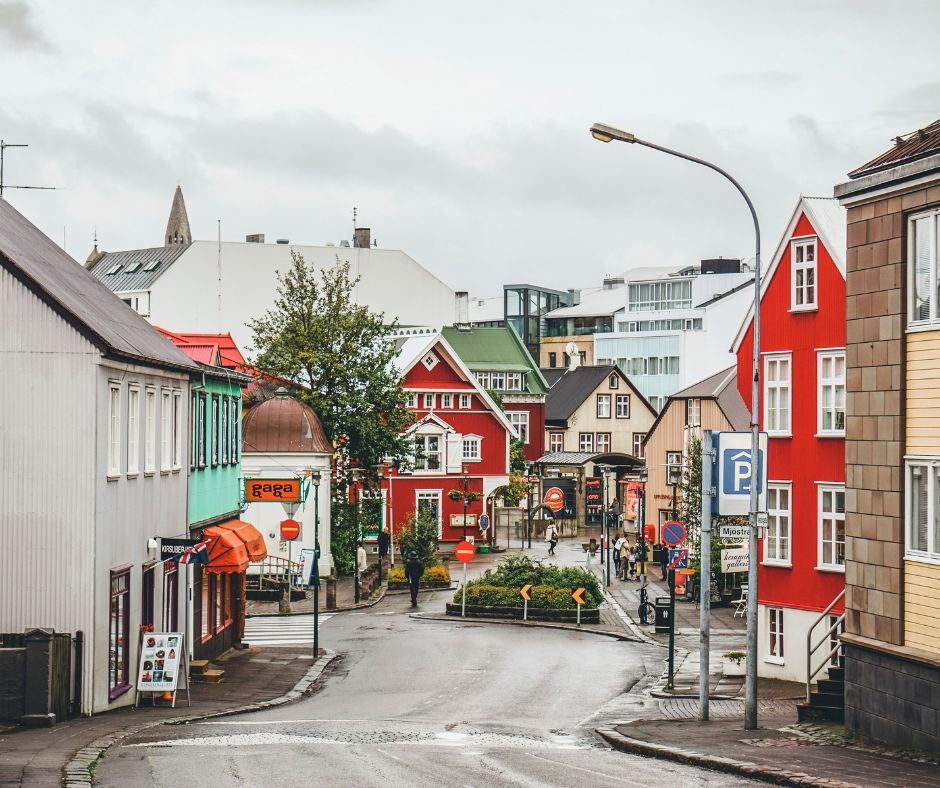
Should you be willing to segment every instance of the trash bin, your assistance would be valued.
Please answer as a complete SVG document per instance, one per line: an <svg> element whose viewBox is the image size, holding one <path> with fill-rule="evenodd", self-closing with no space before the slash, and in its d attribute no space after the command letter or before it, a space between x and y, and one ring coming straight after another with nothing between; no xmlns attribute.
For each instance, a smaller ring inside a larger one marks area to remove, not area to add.
<svg viewBox="0 0 940 788"><path fill-rule="evenodd" d="M517 521L513 523L514 527L514 538L517 540L521 538L521 522Z"/></svg>
<svg viewBox="0 0 940 788"><path fill-rule="evenodd" d="M670 597L666 596L655 597L654 607L655 615L655 633L669 633L671 618Z"/></svg>

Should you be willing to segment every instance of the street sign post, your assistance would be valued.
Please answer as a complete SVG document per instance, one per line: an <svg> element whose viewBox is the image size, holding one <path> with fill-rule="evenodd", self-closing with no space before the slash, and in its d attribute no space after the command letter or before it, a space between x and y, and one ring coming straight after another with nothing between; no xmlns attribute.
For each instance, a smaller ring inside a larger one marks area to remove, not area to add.
<svg viewBox="0 0 940 788"><path fill-rule="evenodd" d="M580 587L572 593L572 597L577 605L577 625L580 626L581 608L585 602L584 596L585 588Z"/></svg>
<svg viewBox="0 0 940 788"><path fill-rule="evenodd" d="M520 589L520 594L524 601L524 613L523 620L526 621L527 619L527 609L528 601L530 600L529 591L532 587L532 584L527 584Z"/></svg>
<svg viewBox="0 0 940 788"><path fill-rule="evenodd" d="M688 549L682 550L675 549L685 540L687 533L685 526L680 522L672 520L663 524L661 532L662 541L671 548L669 552L668 580L669 584L670 612L668 674L667 688L672 689L674 673L675 602L676 592L675 554L685 553L685 562L682 566L687 566Z"/></svg>
<svg viewBox="0 0 940 788"><path fill-rule="evenodd" d="M668 521L662 525L662 539L665 544L671 547L676 547L684 542L687 534L685 526L681 523L677 521Z"/></svg>
<svg viewBox="0 0 940 788"><path fill-rule="evenodd" d="M715 458L713 468L713 477L716 494L713 500L713 515L745 515L749 513L752 471L751 452L752 436L750 432L715 432L714 436L715 444ZM759 440L758 479L758 511L766 510L767 466L767 433L760 433Z"/></svg>
<svg viewBox="0 0 940 788"><path fill-rule="evenodd" d="M465 618L466 596L467 570L467 565L473 558L475 554L475 548L472 542L466 541L459 542L455 549L455 556L463 565L462 594L461 616Z"/></svg>
<svg viewBox="0 0 940 788"><path fill-rule="evenodd" d="M282 540L289 541L296 540L300 534L301 528L300 523L292 519L284 519L280 525L280 535Z"/></svg>
<svg viewBox="0 0 940 788"><path fill-rule="evenodd" d="M748 540L749 534L749 527L746 525L721 525L719 529L719 535L722 540L733 543L744 543Z"/></svg>
<svg viewBox="0 0 940 788"><path fill-rule="evenodd" d="M688 568L688 561L689 553L688 549L682 548L671 548L669 551L669 568L673 570L680 569L684 569Z"/></svg>

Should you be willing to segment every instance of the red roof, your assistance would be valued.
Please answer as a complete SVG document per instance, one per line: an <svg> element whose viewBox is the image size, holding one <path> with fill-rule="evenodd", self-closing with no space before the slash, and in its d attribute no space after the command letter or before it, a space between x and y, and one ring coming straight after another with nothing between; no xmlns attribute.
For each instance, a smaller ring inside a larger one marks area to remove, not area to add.
<svg viewBox="0 0 940 788"><path fill-rule="evenodd" d="M865 164L848 173L850 178L856 178L869 173L887 169L911 161L926 157L940 150L940 120L936 120L928 125L909 134L896 137L894 147Z"/></svg>
<svg viewBox="0 0 940 788"><path fill-rule="evenodd" d="M228 368L243 369L247 367L246 360L235 343L230 333L213 334L203 333L172 332L158 326L157 329L173 342L181 350L196 361L207 364L218 364L217 358L221 360L221 366ZM212 360L204 360L209 348L215 348L217 355L212 355ZM186 349L191 347L192 353ZM199 354L198 358L193 353Z"/></svg>

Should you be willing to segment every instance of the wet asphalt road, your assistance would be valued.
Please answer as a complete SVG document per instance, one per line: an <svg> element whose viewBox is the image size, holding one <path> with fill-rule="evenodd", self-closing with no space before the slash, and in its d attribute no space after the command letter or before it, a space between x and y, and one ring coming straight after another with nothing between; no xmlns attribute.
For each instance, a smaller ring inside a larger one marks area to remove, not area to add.
<svg viewBox="0 0 940 788"><path fill-rule="evenodd" d="M596 738L592 729L606 722L604 707L661 663L662 651L643 645L566 631L410 619L406 595L390 595L374 609L337 615L323 624L321 643L343 655L327 670L319 692L301 701L264 712L181 726L158 726L111 749L96 767L95 784L105 786L236 786L509 786L634 785L638 786L743 785L742 779L612 751ZM422 594L422 609L441 610L446 594Z"/></svg>

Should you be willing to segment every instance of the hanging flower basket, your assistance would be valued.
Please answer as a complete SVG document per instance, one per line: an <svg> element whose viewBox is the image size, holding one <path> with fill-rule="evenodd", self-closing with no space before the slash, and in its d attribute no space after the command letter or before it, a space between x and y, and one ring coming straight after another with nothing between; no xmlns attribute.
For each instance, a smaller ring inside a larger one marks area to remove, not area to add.
<svg viewBox="0 0 940 788"><path fill-rule="evenodd" d="M465 499L468 504L479 500L482 496L478 493L473 491L469 491L465 493L461 490L457 489L452 489L447 494L450 499L457 502Z"/></svg>

